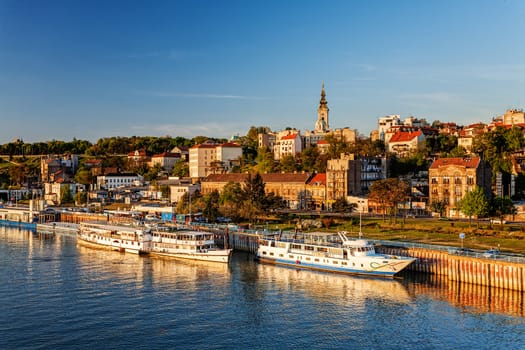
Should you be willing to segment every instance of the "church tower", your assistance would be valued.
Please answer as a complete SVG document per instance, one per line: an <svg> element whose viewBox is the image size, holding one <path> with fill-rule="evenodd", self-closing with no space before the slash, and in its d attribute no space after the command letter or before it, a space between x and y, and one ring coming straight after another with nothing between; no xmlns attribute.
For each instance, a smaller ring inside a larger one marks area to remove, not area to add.
<svg viewBox="0 0 525 350"><path fill-rule="evenodd" d="M315 130L313 130L317 133L325 133L329 131L329 118L328 120L329 109L327 106L326 96L324 86L324 81L322 85L321 97L318 109L318 114L317 121L315 125Z"/></svg>

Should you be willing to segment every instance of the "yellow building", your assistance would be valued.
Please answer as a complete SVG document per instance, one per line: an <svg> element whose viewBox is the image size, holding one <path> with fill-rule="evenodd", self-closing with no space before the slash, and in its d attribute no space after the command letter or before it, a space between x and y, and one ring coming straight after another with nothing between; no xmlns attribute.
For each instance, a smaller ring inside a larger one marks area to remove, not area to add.
<svg viewBox="0 0 525 350"><path fill-rule="evenodd" d="M467 158L441 158L435 160L429 169L429 203L437 201L444 201L446 205L446 216L459 216L459 212L456 208L457 203L469 192L474 190L478 186L482 188L489 199L491 192L491 169L489 165L479 157L471 157Z"/></svg>
<svg viewBox="0 0 525 350"><path fill-rule="evenodd" d="M305 209L310 201L310 198L307 193L307 184L312 174L304 173L272 173L268 174L260 174L265 185L265 194L273 193L283 198L290 209ZM240 183L243 188L250 174L243 174L233 173L231 174L211 174L201 181L201 193L205 195L210 193L215 190L221 192L225 185L230 182Z"/></svg>

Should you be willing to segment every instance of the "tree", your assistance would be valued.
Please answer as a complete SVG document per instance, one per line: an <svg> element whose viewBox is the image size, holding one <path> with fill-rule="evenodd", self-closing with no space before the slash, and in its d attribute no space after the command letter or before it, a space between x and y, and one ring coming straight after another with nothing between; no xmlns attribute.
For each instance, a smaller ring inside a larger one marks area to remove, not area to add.
<svg viewBox="0 0 525 350"><path fill-rule="evenodd" d="M256 172L255 176L249 175L244 187L243 191L245 200L242 209L244 216L252 222L259 213L263 210L266 197L265 192L265 185L260 174Z"/></svg>
<svg viewBox="0 0 525 350"><path fill-rule="evenodd" d="M434 200L434 201L430 203L430 207L433 212L435 212L439 213L439 215L440 219L443 215L446 209L446 202L443 200Z"/></svg>
<svg viewBox="0 0 525 350"><path fill-rule="evenodd" d="M224 187L220 195L219 202L222 207L223 212L224 216L230 217L234 222L238 221L241 217L240 208L242 207L244 199L244 193L240 183L233 182L229 181Z"/></svg>
<svg viewBox="0 0 525 350"><path fill-rule="evenodd" d="M204 218L206 218L207 222L215 222L219 216L219 193L216 189L210 193L204 196L203 197L204 206L202 212Z"/></svg>
<svg viewBox="0 0 525 350"><path fill-rule="evenodd" d="M319 152L317 147L308 147L302 151L300 155L302 165L302 169L305 171L312 172L316 171L316 162L319 156Z"/></svg>
<svg viewBox="0 0 525 350"><path fill-rule="evenodd" d="M275 163L273 153L266 147L261 147L263 148L259 148L258 153L256 160L257 166L256 165L256 170L260 173L270 173L274 172L275 168Z"/></svg>
<svg viewBox="0 0 525 350"><path fill-rule="evenodd" d="M405 202L408 195L408 187L407 183L397 178L387 178L387 179L375 181L370 188L369 193L369 199L378 203L383 210L383 217L384 219L387 209L390 215L390 218L394 217L394 224L397 224L397 209L398 203Z"/></svg>
<svg viewBox="0 0 525 350"><path fill-rule="evenodd" d="M189 167L188 163L181 159L176 162L175 162L172 174L174 176L180 177L180 178L189 176Z"/></svg>
<svg viewBox="0 0 525 350"><path fill-rule="evenodd" d="M280 168L281 172L288 173L293 173L296 171L300 170L296 160L294 156L292 155L285 155L280 161Z"/></svg>
<svg viewBox="0 0 525 350"><path fill-rule="evenodd" d="M467 192L463 199L460 200L457 204L458 209L460 209L463 214L469 216L469 228L471 224L472 215L477 217L477 226L479 229L479 218L484 216L489 213L489 203L482 188L477 186L473 191Z"/></svg>
<svg viewBox="0 0 525 350"><path fill-rule="evenodd" d="M505 215L509 215L514 213L515 209L514 205L509 197L498 197L493 198L490 203L490 216L498 218L500 221L500 225L503 225Z"/></svg>
<svg viewBox="0 0 525 350"><path fill-rule="evenodd" d="M73 200L71 190L69 185L65 185L67 186L61 186L60 201L61 204L71 203Z"/></svg>
<svg viewBox="0 0 525 350"><path fill-rule="evenodd" d="M334 212L341 213L350 213L355 210L355 208L358 206L354 203L349 203L344 196L336 199L334 203L332 205L332 209Z"/></svg>

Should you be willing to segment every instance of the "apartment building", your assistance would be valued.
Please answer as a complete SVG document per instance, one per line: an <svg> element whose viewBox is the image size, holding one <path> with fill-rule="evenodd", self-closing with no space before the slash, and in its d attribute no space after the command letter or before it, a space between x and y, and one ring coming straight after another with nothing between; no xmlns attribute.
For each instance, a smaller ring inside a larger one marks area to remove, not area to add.
<svg viewBox="0 0 525 350"><path fill-rule="evenodd" d="M440 158L435 160L429 168L429 203L436 201L444 201L447 207L446 212L446 216L460 216L456 208L457 203L469 192L473 190L478 186L482 188L489 199L491 195L491 168L485 161L478 157L468 157L466 158Z"/></svg>

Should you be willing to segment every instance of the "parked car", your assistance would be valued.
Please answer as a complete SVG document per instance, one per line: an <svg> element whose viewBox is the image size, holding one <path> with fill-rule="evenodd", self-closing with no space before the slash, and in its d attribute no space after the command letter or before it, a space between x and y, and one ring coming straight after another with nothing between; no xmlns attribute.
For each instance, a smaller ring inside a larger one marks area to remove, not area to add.
<svg viewBox="0 0 525 350"><path fill-rule="evenodd" d="M449 255L450 254L459 255L468 255L473 253L475 252L471 249L467 248L452 248L448 250Z"/></svg>
<svg viewBox="0 0 525 350"><path fill-rule="evenodd" d="M498 258L501 253L499 249L495 248L492 248L483 253L483 257L488 258Z"/></svg>

